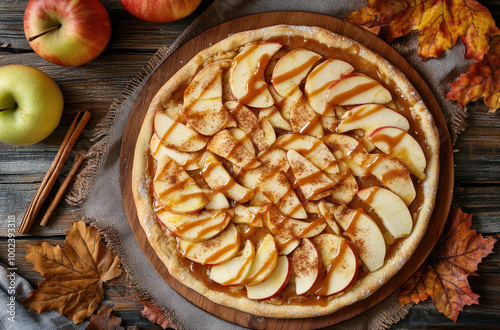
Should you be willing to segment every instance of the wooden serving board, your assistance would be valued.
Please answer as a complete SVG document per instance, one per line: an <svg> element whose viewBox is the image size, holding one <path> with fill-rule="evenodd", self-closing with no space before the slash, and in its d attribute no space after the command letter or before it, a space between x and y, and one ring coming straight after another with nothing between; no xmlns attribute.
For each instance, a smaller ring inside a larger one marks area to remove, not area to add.
<svg viewBox="0 0 500 330"><path fill-rule="evenodd" d="M318 328L333 325L356 316L377 304L394 292L417 270L427 257L439 238L450 209L454 180L453 154L448 130L442 113L435 98L427 85L410 64L395 50L376 36L350 23L325 15L303 12L283 11L265 13L248 16L226 22L202 33L182 46L169 57L165 61L152 75L145 84L134 105L124 133L121 152L121 179L122 199L131 228L145 255L156 270L169 285L186 299L206 311L225 320L247 327L262 329L303 329ZM417 89L433 115L440 132L441 152L440 180L436 204L427 232L419 246L409 261L401 271L371 296L353 305L344 308L332 314L320 317L301 319L273 319L255 316L216 304L194 291L181 284L171 276L150 245L137 217L135 206L131 189L131 175L133 155L138 134L150 102L160 87L186 62L200 51L236 32L269 26L277 24L318 26L355 40L383 56L403 72Z"/></svg>

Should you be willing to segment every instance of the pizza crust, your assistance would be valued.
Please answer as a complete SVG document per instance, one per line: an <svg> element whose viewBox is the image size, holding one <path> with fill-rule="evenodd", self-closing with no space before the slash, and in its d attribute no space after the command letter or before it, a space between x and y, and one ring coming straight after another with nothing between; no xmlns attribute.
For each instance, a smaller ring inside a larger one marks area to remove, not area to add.
<svg viewBox="0 0 500 330"><path fill-rule="evenodd" d="M139 220L153 249L168 269L171 275L180 282L216 303L234 308L255 315L277 318L302 318L329 314L354 303L371 295L400 270L409 259L423 236L434 207L439 174L439 136L433 119L418 93L405 76L384 58L352 40L321 28L312 27L279 25L261 29L236 33L199 53L165 83L153 99L149 108L138 136L133 163L132 178L132 188ZM150 189L152 178L147 175L148 164L149 142L153 132L153 119L156 111L164 109L164 103L173 96L178 89L188 84L191 79L205 64L216 59L234 56L236 50L251 42L290 36L296 36L317 41L322 44L329 45L348 51L354 47L358 50L358 56L378 66L381 77L385 77L383 83L396 85L410 106L409 110L414 120L420 124L426 143L426 154L431 156L427 158L426 178L423 184L423 197L421 206L417 212L412 232L401 244L397 252L379 269L363 277L341 297L330 297L327 306L276 305L265 301L254 301L240 295L232 295L210 289L185 269L180 261L181 256L178 251L175 237L157 222L153 208L153 197Z"/></svg>

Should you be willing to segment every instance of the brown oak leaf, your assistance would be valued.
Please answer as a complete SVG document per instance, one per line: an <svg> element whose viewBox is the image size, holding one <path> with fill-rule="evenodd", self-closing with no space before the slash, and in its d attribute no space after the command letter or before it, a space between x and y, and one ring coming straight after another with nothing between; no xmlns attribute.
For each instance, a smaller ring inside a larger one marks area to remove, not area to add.
<svg viewBox="0 0 500 330"><path fill-rule="evenodd" d="M493 36L490 41L490 47L488 52L484 57L482 61L471 65L468 72L461 75L456 81L451 83L452 87L450 91L446 94L446 98L457 101L461 106L465 106L467 103L478 100L479 98L484 97L484 103L490 107L489 112L495 112L500 106L500 36Z"/></svg>
<svg viewBox="0 0 500 330"><path fill-rule="evenodd" d="M92 226L87 227L84 222L75 222L70 229L66 231L65 248L53 246L46 242L35 245L26 245L27 251L26 260L34 265L34 269L46 279L40 283L37 288L22 302L30 308L40 313L50 310L55 310L71 318L76 324L92 314L103 297L103 283L120 275L122 271L119 267L121 260L102 242L100 233Z"/></svg>
<svg viewBox="0 0 500 330"><path fill-rule="evenodd" d="M97 314L93 315L92 316L89 323L86 328L86 330L119 330L126 329L121 325L122 319L116 316L114 312L110 307L106 305L99 310Z"/></svg>
<svg viewBox="0 0 500 330"><path fill-rule="evenodd" d="M412 302L417 303L430 297L440 312L455 322L457 321L458 315L465 305L478 304L478 295L472 292L467 279L468 275L476 275L477 266L485 256L491 253L496 240L492 237L485 238L481 235L470 229L472 215L463 213L461 209L451 211L444 229L443 235L428 259L421 267L398 291L398 301L403 305Z"/></svg>
<svg viewBox="0 0 500 330"><path fill-rule="evenodd" d="M169 317L165 316L164 312L158 307L153 304L147 300L140 300L139 302L145 307L141 312L142 316L146 318L152 322L159 325L164 329L168 328L177 329L177 328L173 323Z"/></svg>
<svg viewBox="0 0 500 330"><path fill-rule="evenodd" d="M359 25L378 35L382 28L388 42L418 29L419 51L419 56L425 59L432 57L438 58L443 52L456 44L459 36L466 47L465 57L480 61L487 52L490 37L500 33L490 12L475 0L397 0L393 1L379 0L368 0L368 5L355 12L350 13L346 16L346 20Z"/></svg>

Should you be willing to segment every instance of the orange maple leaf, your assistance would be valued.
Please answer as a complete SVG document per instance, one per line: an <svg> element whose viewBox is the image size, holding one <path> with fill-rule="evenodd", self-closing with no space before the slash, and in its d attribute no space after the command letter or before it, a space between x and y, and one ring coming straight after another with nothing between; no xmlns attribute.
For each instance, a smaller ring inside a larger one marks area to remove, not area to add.
<svg viewBox="0 0 500 330"><path fill-rule="evenodd" d="M446 50L456 44L459 36L466 47L465 57L480 61L487 52L490 37L500 33L490 12L475 0L398 0L394 1L376 0L368 0L368 5L355 12L350 13L346 16L346 20L361 26L376 34L380 32L382 28L389 42L414 30L418 30L419 50L419 56L425 59L429 57L438 57Z"/></svg>
<svg viewBox="0 0 500 330"><path fill-rule="evenodd" d="M121 260L102 242L100 233L92 226L87 227L84 222L75 222L70 229L66 231L65 248L55 247L46 242L35 245L26 245L27 251L26 260L34 265L34 269L46 279L22 302L32 309L40 313L50 310L55 310L71 318L76 324L92 314L103 297L103 283L120 275L122 271L119 267Z"/></svg>
<svg viewBox="0 0 500 330"><path fill-rule="evenodd" d="M430 296L439 311L456 323L459 313L465 305L478 304L478 295L472 292L467 279L468 275L476 275L477 266L485 256L491 253L496 240L492 237L485 238L481 235L470 229L472 215L463 213L460 209L451 212L441 238L426 262L398 291L398 301L403 305L410 302L417 303L426 299Z"/></svg>
<svg viewBox="0 0 500 330"><path fill-rule="evenodd" d="M495 112L500 106L500 36L495 36L491 38L489 50L481 62L475 63L470 66L468 72L461 75L456 81L451 83L452 87L450 91L446 94L446 98L457 101L462 107L468 103L477 100L484 96L484 103L490 107L489 112Z"/></svg>

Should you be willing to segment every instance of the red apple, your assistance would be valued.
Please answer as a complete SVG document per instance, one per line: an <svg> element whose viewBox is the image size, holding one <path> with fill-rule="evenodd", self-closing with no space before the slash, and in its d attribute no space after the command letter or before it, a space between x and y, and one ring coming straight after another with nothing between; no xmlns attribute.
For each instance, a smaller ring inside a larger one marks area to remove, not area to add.
<svg viewBox="0 0 500 330"><path fill-rule="evenodd" d="M107 47L111 34L111 25L109 16L103 5L97 0L30 0L26 8L24 18L24 29L27 40L34 51L43 58L55 64L69 66L76 66L84 64L96 58Z"/></svg>
<svg viewBox="0 0 500 330"><path fill-rule="evenodd" d="M120 0L122 4L129 13L142 20L150 22L161 23L169 22L178 20L187 16L193 12L198 7L202 0L158 0L154 1L148 0Z"/></svg>

